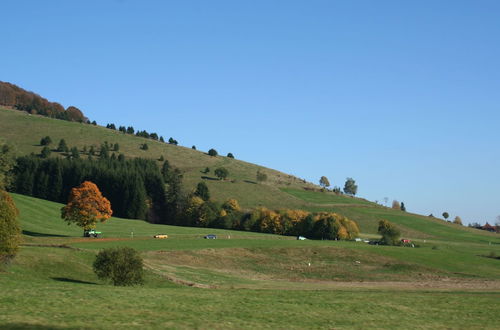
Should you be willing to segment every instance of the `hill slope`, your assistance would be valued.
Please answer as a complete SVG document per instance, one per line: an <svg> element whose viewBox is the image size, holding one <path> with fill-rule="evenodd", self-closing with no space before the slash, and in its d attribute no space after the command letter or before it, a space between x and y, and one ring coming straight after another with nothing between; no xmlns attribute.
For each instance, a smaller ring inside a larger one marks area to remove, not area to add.
<svg viewBox="0 0 500 330"><path fill-rule="evenodd" d="M206 182L214 199L220 201L235 197L245 209L263 206L274 209L282 208L295 209L303 209L311 211L332 211L340 213L358 222L361 230L364 234L376 234L378 220L385 218L398 224L404 236L425 239L439 239L445 237L456 241L463 240L473 241L480 237L485 241L495 238L494 234L489 234L447 223L443 221L413 214L389 209L362 199L310 190L318 187L293 176L277 171L239 160L220 156L212 157L203 152L180 146L172 145L123 133L102 127L53 119L4 108L0 108L0 139L14 146L19 156L32 153L39 154L42 148L39 143L42 137L49 135L56 146L60 139L65 139L69 147L76 146L81 152L84 147L88 149L92 146L97 148L106 141L119 144L121 153L128 157L138 157L158 159L162 156L172 164L183 171L185 188L191 191L200 180ZM229 180L223 181L215 180L214 169L222 166L229 170ZM267 174L268 180L262 183L256 183L257 170ZM208 174L201 173L207 166L212 170ZM144 150L139 147L146 142L149 150ZM57 153L52 153L53 157L62 156Z"/></svg>

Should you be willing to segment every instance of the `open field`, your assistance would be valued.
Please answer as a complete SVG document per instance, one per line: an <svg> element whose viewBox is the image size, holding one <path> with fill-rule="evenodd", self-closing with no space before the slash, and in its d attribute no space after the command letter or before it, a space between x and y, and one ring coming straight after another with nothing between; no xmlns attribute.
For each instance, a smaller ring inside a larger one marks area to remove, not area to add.
<svg viewBox="0 0 500 330"><path fill-rule="evenodd" d="M152 225L142 221L113 218L98 227L105 234L103 239L82 238L80 227L66 225L59 217L59 204L20 195L13 195L20 212L25 244L16 258L0 275L0 327L17 329L115 328L119 326L138 328L394 328L408 323L414 328L468 328L494 329L498 326L495 316L500 302L500 261L485 256L492 252L500 255L500 241L498 237L465 231L464 242L453 238L455 231L437 231L431 227L433 239L429 242L417 238L420 248L383 247L344 241L297 241L290 237L244 232L156 225ZM133 247L141 251L146 267L146 284L139 287L115 287L97 280L91 266L97 249L120 245ZM219 240L207 240L200 238L206 233L217 233ZM158 240L151 238L156 233L168 233L169 239ZM427 233L425 225L419 232Z"/></svg>

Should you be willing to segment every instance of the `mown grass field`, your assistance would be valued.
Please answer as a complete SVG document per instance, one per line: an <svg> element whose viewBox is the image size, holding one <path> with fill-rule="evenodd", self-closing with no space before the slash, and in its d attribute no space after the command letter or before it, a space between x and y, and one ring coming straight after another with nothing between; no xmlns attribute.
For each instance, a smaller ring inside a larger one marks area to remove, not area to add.
<svg viewBox="0 0 500 330"><path fill-rule="evenodd" d="M464 230L466 240L455 239L457 228L439 231L426 225L416 229L424 234L429 227L431 240L416 239L421 248L410 248L375 246L357 242L313 241L297 241L290 237L244 232L156 225L152 225L142 221L113 218L98 227L105 234L103 239L82 238L80 228L64 223L59 217L59 204L20 195L12 195L21 213L24 244L15 260L0 273L0 328L26 329L111 328L311 328L398 328L409 325L413 328L432 329L441 328L498 329L496 316L500 299L500 260L483 257L492 252L500 254L500 238ZM138 287L116 287L98 280L91 269L96 252L101 248L120 245L132 246L140 250L146 265L146 283ZM207 240L200 238L207 233L217 233L218 240ZM168 233L169 239L159 240L151 238L156 233Z"/></svg>

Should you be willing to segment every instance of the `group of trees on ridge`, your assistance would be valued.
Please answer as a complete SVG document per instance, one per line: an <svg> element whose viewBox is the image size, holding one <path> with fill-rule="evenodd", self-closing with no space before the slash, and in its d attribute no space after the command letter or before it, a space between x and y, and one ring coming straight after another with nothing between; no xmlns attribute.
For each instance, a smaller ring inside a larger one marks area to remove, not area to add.
<svg viewBox="0 0 500 330"><path fill-rule="evenodd" d="M353 196L357 194L357 191L358 187L356 184L355 180L351 178L347 178L345 183L344 185L343 192L348 195L352 195ZM322 176L319 181L319 185L324 189L322 190L328 189L329 186L330 188L330 183L327 177L326 176ZM337 194L341 194L342 193L340 187L334 186L331 191Z"/></svg>
<svg viewBox="0 0 500 330"><path fill-rule="evenodd" d="M53 118L78 122L87 122L87 118L84 115L81 110L73 106L70 106L66 109L60 104L56 102L51 102L35 93L27 91L11 83L0 81L0 105L8 106L18 110L26 111L31 114L37 114Z"/></svg>

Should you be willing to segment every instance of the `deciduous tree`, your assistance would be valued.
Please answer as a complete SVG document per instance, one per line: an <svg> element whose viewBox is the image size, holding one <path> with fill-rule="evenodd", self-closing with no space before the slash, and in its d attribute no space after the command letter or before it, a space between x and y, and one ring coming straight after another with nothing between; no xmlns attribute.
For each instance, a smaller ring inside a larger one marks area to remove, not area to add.
<svg viewBox="0 0 500 330"><path fill-rule="evenodd" d="M442 215L445 220L448 219L449 215L449 213L447 212L443 212Z"/></svg>
<svg viewBox="0 0 500 330"><path fill-rule="evenodd" d="M214 171L214 172L217 177L221 180L222 180L226 179L229 174L228 170L226 168L222 167L218 168Z"/></svg>
<svg viewBox="0 0 500 330"><path fill-rule="evenodd" d="M344 187L344 193L351 195L356 195L358 187L355 182L355 180L351 178L347 178Z"/></svg>
<svg viewBox="0 0 500 330"><path fill-rule="evenodd" d="M218 155L218 154L216 150L212 148L212 150L211 148L208 152L208 155L213 156L214 156L214 157Z"/></svg>
<svg viewBox="0 0 500 330"><path fill-rule="evenodd" d="M322 186L324 188L328 188L330 185L330 183L327 177L326 176L322 176L319 181L321 187Z"/></svg>
<svg viewBox="0 0 500 330"><path fill-rule="evenodd" d="M383 219L379 221L378 232L378 233L382 235L381 241L383 244L390 245L397 245L400 236L400 232L396 227L396 226L387 220Z"/></svg>
<svg viewBox="0 0 500 330"><path fill-rule="evenodd" d="M460 225L463 225L461 218L458 216L457 215L454 219L453 223Z"/></svg>
<svg viewBox="0 0 500 330"><path fill-rule="evenodd" d="M85 181L78 187L72 189L69 196L67 205L61 209L61 217L69 224L74 223L86 230L94 229L98 221L103 222L112 216L111 204L101 193L97 186L93 183L89 181Z"/></svg>

